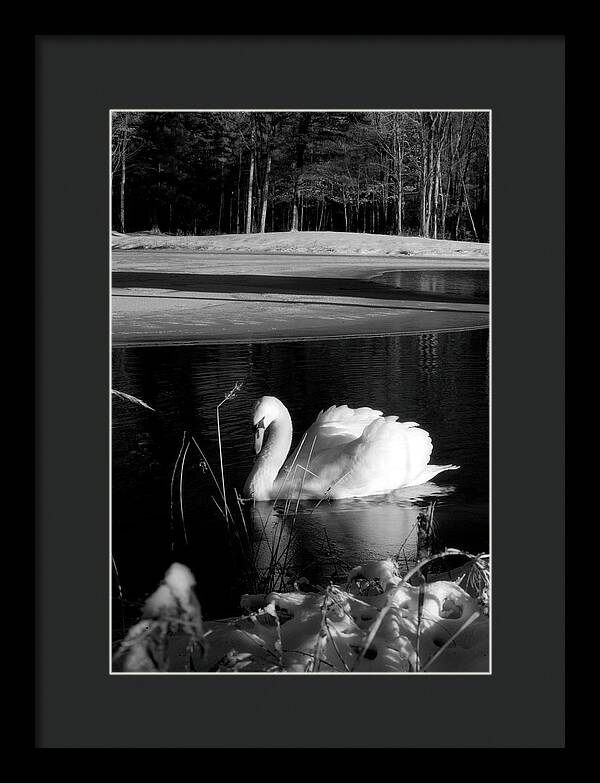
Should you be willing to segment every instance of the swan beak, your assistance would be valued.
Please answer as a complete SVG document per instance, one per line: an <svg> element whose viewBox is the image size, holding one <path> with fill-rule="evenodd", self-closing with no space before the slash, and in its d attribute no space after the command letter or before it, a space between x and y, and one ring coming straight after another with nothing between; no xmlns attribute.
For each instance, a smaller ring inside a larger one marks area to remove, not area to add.
<svg viewBox="0 0 600 783"><path fill-rule="evenodd" d="M265 432L264 417L258 424L254 425L254 452L257 456L262 449L264 433Z"/></svg>

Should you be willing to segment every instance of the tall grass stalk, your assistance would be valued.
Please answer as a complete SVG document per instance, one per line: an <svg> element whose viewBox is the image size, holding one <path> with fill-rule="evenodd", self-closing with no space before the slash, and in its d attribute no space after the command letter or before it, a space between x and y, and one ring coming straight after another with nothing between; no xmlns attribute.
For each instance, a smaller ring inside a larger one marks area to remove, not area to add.
<svg viewBox="0 0 600 783"><path fill-rule="evenodd" d="M281 484L274 500L270 511L267 516L266 523L267 525L274 510L283 490L290 480L293 471L298 457L306 438L307 433L305 433L302 438L301 442L293 458L288 474L285 479Z"/></svg>
<svg viewBox="0 0 600 783"><path fill-rule="evenodd" d="M350 470L345 474L341 477L332 483L325 491L323 495L316 504L311 511L311 515L325 500L329 500L331 491L334 487L346 478L352 471Z"/></svg>
<svg viewBox="0 0 600 783"><path fill-rule="evenodd" d="M312 659L308 660L305 666L304 672L312 672L320 670L321 655L327 636L327 631L326 627L327 621L328 602L331 588L327 587L323 598L323 602L321 606L321 618L320 625L313 651Z"/></svg>
<svg viewBox="0 0 600 783"><path fill-rule="evenodd" d="M190 445L190 441L188 441L182 456L180 470L179 493L180 511L182 523L184 538L186 545L188 545L188 537L185 523L183 499L183 483L185 459Z"/></svg>
<svg viewBox="0 0 600 783"><path fill-rule="evenodd" d="M477 561L486 557L485 555L474 555L465 551L451 548L448 548L443 551L421 560L403 576L401 584L406 585L414 575L420 572L423 567L435 561L451 555L461 555L473 561Z"/></svg>
<svg viewBox="0 0 600 783"><path fill-rule="evenodd" d="M225 401L224 399L216 408L217 433L218 439L219 456L221 475L221 481L222 495L224 503L224 507L226 518L230 515L227 503L224 473L224 468L221 437L220 424L220 412L219 414L220 407Z"/></svg>
<svg viewBox="0 0 600 783"><path fill-rule="evenodd" d="M207 467L223 501L225 502L225 498L223 494L222 490L209 462L203 452L196 440L192 435L192 442L196 447L200 455L204 465ZM228 518L226 514L225 510L221 510L217 503L217 506L228 523Z"/></svg>
<svg viewBox="0 0 600 783"><path fill-rule="evenodd" d="M310 472L309 469L310 462L316 441L316 436L315 436L309 452L306 469L298 465L298 467L303 470L301 483L298 492L294 514L292 521L292 526L289 533L288 543L283 554L283 563L281 567L281 575L282 583L285 578L286 570L292 545L294 530L293 524L295 524L301 498L306 477L307 472ZM281 525L282 530L285 520L285 513Z"/></svg>
<svg viewBox="0 0 600 783"><path fill-rule="evenodd" d="M124 602L122 589L119 574L114 556L112 554L112 563L116 578L117 588L119 596L121 613L121 619L123 638L126 634L125 629Z"/></svg>
<svg viewBox="0 0 600 783"><path fill-rule="evenodd" d="M232 518L227 504L224 471L220 422L220 409L223 404L229 400L233 399L237 393L243 386L243 382L236 382L230 391L226 394L224 398L216 407L216 415L217 431L219 454L221 477L222 496L224 504L225 512L227 514Z"/></svg>
<svg viewBox="0 0 600 783"><path fill-rule="evenodd" d="M306 477L307 472L309 472L309 467L314 448L318 436L315 436L311 445L309 453L306 467L303 471L302 476L301 483L296 503L295 512L296 514L298 511L299 505Z"/></svg>
<svg viewBox="0 0 600 783"><path fill-rule="evenodd" d="M172 471L170 487L170 518L171 550L172 552L175 547L174 532L174 489L176 472L186 443L186 431L184 431L181 446L175 463Z"/></svg>
<svg viewBox="0 0 600 783"><path fill-rule="evenodd" d="M112 394L119 398L138 405L147 409L156 413L155 409L150 406L141 399L129 394L117 390L111 389Z"/></svg>
<svg viewBox="0 0 600 783"><path fill-rule="evenodd" d="M420 671L420 652L421 630L421 626L423 615L423 607L425 594L424 589L426 580L421 572L418 571L420 577L418 597L417 610L416 644L415 650L416 656L416 671Z"/></svg>

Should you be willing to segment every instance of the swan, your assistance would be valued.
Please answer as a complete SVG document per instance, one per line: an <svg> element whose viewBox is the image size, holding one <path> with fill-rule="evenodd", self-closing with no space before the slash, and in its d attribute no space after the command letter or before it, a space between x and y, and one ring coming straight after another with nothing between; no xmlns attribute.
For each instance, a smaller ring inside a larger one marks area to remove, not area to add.
<svg viewBox="0 0 600 783"><path fill-rule="evenodd" d="M459 469L454 465L428 465L433 447L430 435L415 422L399 422L397 416L383 416L382 412L368 407L353 409L347 405L333 406L320 412L294 452L289 454L292 441L293 426L289 411L277 397L263 396L253 406L252 417L256 459L244 487L244 498L262 501L280 498L344 498L386 494L401 487L418 485L427 482L442 471Z"/></svg>

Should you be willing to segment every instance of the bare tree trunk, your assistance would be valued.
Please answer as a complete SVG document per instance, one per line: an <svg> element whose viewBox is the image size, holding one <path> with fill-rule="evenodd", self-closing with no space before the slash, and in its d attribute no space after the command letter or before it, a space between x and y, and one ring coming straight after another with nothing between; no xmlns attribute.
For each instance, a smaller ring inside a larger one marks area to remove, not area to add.
<svg viewBox="0 0 600 783"><path fill-rule="evenodd" d="M236 206L237 210L236 223L236 233L239 235L241 227L241 182L242 160L242 149L240 145L238 168L237 193Z"/></svg>
<svg viewBox="0 0 600 783"><path fill-rule="evenodd" d="M224 204L224 190L225 186L224 175L224 163L221 163L221 176L220 197L218 219L218 234L222 233L222 216Z"/></svg>
<svg viewBox="0 0 600 783"><path fill-rule="evenodd" d="M434 173L434 152L436 119L431 122L429 139L428 152L429 157L428 164L427 193L426 231L426 236L430 237L430 228L432 213L433 181Z"/></svg>
<svg viewBox="0 0 600 783"><path fill-rule="evenodd" d="M250 163L248 187L245 233L248 234L252 232L252 215L253 193L255 158L255 136L254 129L253 127L251 136L250 155Z"/></svg>
<svg viewBox="0 0 600 783"><path fill-rule="evenodd" d="M263 189L261 210L260 233L264 233L265 231L267 213L268 199L269 180L272 158L272 152L270 142L268 142Z"/></svg>
<svg viewBox="0 0 600 783"><path fill-rule="evenodd" d="M399 237L402 233L402 164L404 161L404 140L401 133L401 129L399 126L398 131L398 145L396 153L397 159L398 200L398 204L397 207L398 211L397 215L398 219L398 228L397 232Z"/></svg>
<svg viewBox="0 0 600 783"><path fill-rule="evenodd" d="M436 138L438 142L438 154L441 146L441 138L437 128L440 115L424 111L421 115L421 151L422 155L421 199L421 233L423 237L429 237L430 235L433 212L433 199L435 187L435 158Z"/></svg>
<svg viewBox="0 0 600 783"><path fill-rule="evenodd" d="M438 211L439 189L439 172L436 166L436 171L434 188L433 209L433 238L437 240L438 218ZM439 160L438 165L439 167Z"/></svg>
<svg viewBox="0 0 600 783"><path fill-rule="evenodd" d="M468 196L464 180L461 174L462 185L464 193L465 202L470 219L476 241L479 241L478 235L472 213L470 208Z"/></svg>
<svg viewBox="0 0 600 783"><path fill-rule="evenodd" d="M437 239L438 235L438 206L440 194L441 176L441 160L442 148L445 136L445 125L441 136L438 142L438 148L436 158L433 203L434 239Z"/></svg>
<svg viewBox="0 0 600 783"><path fill-rule="evenodd" d="M372 195L372 234L376 233L376 201L375 186Z"/></svg>
<svg viewBox="0 0 600 783"><path fill-rule="evenodd" d="M445 240L445 230L446 214L447 204L448 198L447 193L444 193L442 182L440 182L440 196L442 212L441 217L441 238Z"/></svg>
<svg viewBox="0 0 600 783"><path fill-rule="evenodd" d="M297 142L296 145L296 156L293 193L292 208L291 231L298 231L298 226L299 184L304 162L304 155L307 143L307 136L312 116L308 113L302 113L299 118Z"/></svg>
<svg viewBox="0 0 600 783"><path fill-rule="evenodd" d="M318 205L317 210L317 223L316 230L320 232L322 225L322 221L324 210L324 202L325 201L321 200Z"/></svg>
<svg viewBox="0 0 600 783"><path fill-rule="evenodd" d="M398 155L398 172L397 176L398 184L397 209L397 234L402 235L402 217L403 205L402 200L403 190L403 184L402 180L403 172L403 157L404 153L403 146L403 142L401 139Z"/></svg>
<svg viewBox="0 0 600 783"><path fill-rule="evenodd" d="M427 214L427 185L429 176L428 165L428 137L429 127L426 113L421 113L421 162L420 203L420 214L421 236L428 237Z"/></svg>
<svg viewBox="0 0 600 783"><path fill-rule="evenodd" d="M355 205L356 213L356 232L359 233L360 213L360 169L359 167L357 175L356 202L356 207Z"/></svg>
<svg viewBox="0 0 600 783"><path fill-rule="evenodd" d="M120 214L121 232L126 234L125 227L125 194L126 172L126 157L128 134L128 124L129 118L128 113L125 113L122 146L121 172L120 195Z"/></svg>
<svg viewBox="0 0 600 783"><path fill-rule="evenodd" d="M476 115L475 115L472 122L467 143L467 156L463 169L460 168L460 160L458 166L459 179L462 185L459 190L459 201L457 217L455 228L455 239L459 239L459 230L462 214L463 196L466 196L465 178L469 167L472 150L472 142L476 121Z"/></svg>
<svg viewBox="0 0 600 783"><path fill-rule="evenodd" d="M395 177L397 185L396 220L396 232L399 237L402 232L402 189L403 161L404 149L400 117L396 112L394 119L394 155Z"/></svg>

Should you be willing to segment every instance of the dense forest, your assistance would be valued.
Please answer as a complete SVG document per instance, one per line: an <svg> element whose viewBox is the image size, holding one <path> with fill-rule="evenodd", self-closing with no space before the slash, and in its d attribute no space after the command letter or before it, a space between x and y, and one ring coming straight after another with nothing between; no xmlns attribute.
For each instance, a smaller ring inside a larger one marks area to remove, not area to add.
<svg viewBox="0 0 600 783"><path fill-rule="evenodd" d="M112 219L114 231L198 235L284 231L341 231L404 235L485 242L489 240L489 120L488 112L114 112L112 116Z"/></svg>

